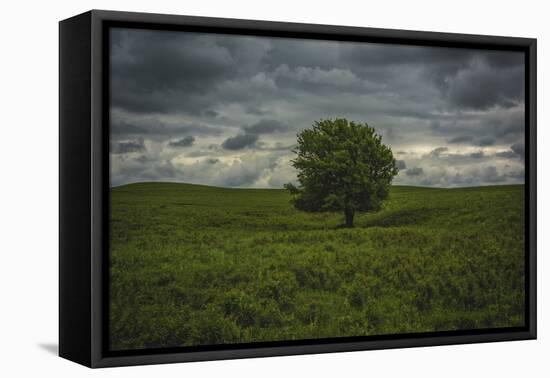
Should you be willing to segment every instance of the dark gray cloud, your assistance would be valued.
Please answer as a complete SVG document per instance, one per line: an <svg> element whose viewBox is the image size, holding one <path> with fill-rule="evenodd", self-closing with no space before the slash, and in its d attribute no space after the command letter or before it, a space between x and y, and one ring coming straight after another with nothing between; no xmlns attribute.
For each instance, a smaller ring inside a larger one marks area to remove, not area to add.
<svg viewBox="0 0 550 378"><path fill-rule="evenodd" d="M391 92L390 85L402 90L409 90L408 83L402 80L408 70L417 74L419 78L431 83L450 101L452 108L483 109L499 105L509 107L523 98L523 58L520 54L459 49L396 45L346 43L268 38L217 36L205 34L116 29L113 33L111 61L112 69L113 105L137 112L212 112L212 106L248 98L247 110L260 113L263 108L252 93L238 84L247 81L249 86L267 84L284 92L288 88L291 92L318 91L326 89L331 91L355 93ZM231 92L220 90L220 85L231 83ZM416 112L425 116L430 113L423 110Z"/></svg>
<svg viewBox="0 0 550 378"><path fill-rule="evenodd" d="M522 111L520 112L516 112L509 114L509 116L504 118L490 119L488 123L491 131L496 138L503 140L511 140L509 139L502 139L508 137L517 137L524 134L525 129L524 124L524 112Z"/></svg>
<svg viewBox="0 0 550 378"><path fill-rule="evenodd" d="M265 143L257 143L260 135L265 134L281 133L288 130L289 127L279 121L270 119L261 119L261 120L251 125L246 125L242 127L242 132L235 136L226 139L222 144L222 148L229 150L238 150L253 146L257 144L259 149L268 150L274 150L289 149L290 147L280 143L278 143L274 146L266 146Z"/></svg>
<svg viewBox="0 0 550 378"><path fill-rule="evenodd" d="M123 140L132 139L138 137L156 140L166 140L172 138L180 138L183 136L193 136L198 135L205 136L220 135L223 131L225 127L224 125L217 126L200 123L178 121L169 123L158 119L154 117L150 118L144 117L141 115L132 120L132 123L122 120L114 120L111 125L111 138L115 140Z"/></svg>
<svg viewBox="0 0 550 378"><path fill-rule="evenodd" d="M368 72L374 69L378 72L389 75L401 68L418 68L422 76L431 81L449 101L451 107L462 109L485 110L495 106L510 107L522 101L524 96L523 91L524 87L523 78L524 62L523 55L492 51L480 51L463 49L418 47L398 45L389 46L373 44L366 48L358 49L349 49L347 57L364 71ZM387 80L384 74L378 76Z"/></svg>
<svg viewBox="0 0 550 378"><path fill-rule="evenodd" d="M111 129L111 134L115 136L124 136L143 135L147 134L151 131L147 128L138 126L124 122L120 122L112 124Z"/></svg>
<svg viewBox="0 0 550 378"><path fill-rule="evenodd" d="M506 108L510 108L518 104L523 100L524 94L524 71L522 65L514 66L510 68L508 66L500 67L496 67L479 60L474 60L468 69L459 71L453 78L448 87L447 94L452 104L459 108L465 109L484 110L498 106Z"/></svg>
<svg viewBox="0 0 550 378"><path fill-rule="evenodd" d="M233 137L227 138L222 144L222 148L229 150L240 150L254 145L258 139L258 134L240 134Z"/></svg>
<svg viewBox="0 0 550 378"><path fill-rule="evenodd" d="M491 146L495 144L495 138L491 137L484 137L480 139L479 139L476 144L479 146Z"/></svg>
<svg viewBox="0 0 550 378"><path fill-rule="evenodd" d="M143 30L111 29L111 70L112 106L139 113L164 113L168 112L200 114L212 111L212 92L220 82L245 77L258 67L264 54L263 48L265 44L261 39L250 37L233 38L229 36L195 33L168 32Z"/></svg>
<svg viewBox="0 0 550 378"><path fill-rule="evenodd" d="M510 150L506 151L501 151L496 153L495 155L500 158L510 159L518 157L517 156L517 155L514 151Z"/></svg>
<svg viewBox="0 0 550 378"><path fill-rule="evenodd" d="M485 155L483 151L478 151L469 154L470 157L476 159L480 159L484 157Z"/></svg>
<svg viewBox="0 0 550 378"><path fill-rule="evenodd" d="M219 113L214 110L210 109L203 111L203 115L210 117L215 117L219 116Z"/></svg>
<svg viewBox="0 0 550 378"><path fill-rule="evenodd" d="M135 159L133 160L142 164L153 163L155 162L155 159L153 159L146 155L141 155L137 157L132 158Z"/></svg>
<svg viewBox="0 0 550 378"><path fill-rule="evenodd" d="M169 144L172 147L188 147L192 146L195 141L195 138L192 136L186 136L180 139L170 141Z"/></svg>
<svg viewBox="0 0 550 378"><path fill-rule="evenodd" d="M433 157L440 157L440 156L448 151L448 148L446 147L439 147L430 151L429 155Z"/></svg>
<svg viewBox="0 0 550 378"><path fill-rule="evenodd" d="M295 179L295 172L290 166L297 133L321 118L343 117L373 125L397 154L407 158L398 162L401 172L395 182L402 184L451 186L522 182L524 147L521 143L525 130L524 87L524 59L522 53L484 50L246 36L130 29L114 29L111 36L111 139L114 182L132 182L142 180L173 180L227 186L256 186L279 187L284 183Z"/></svg>
<svg viewBox="0 0 550 378"><path fill-rule="evenodd" d="M288 130L289 128L281 122L277 120L271 119L263 119L258 122L249 126L244 126L243 128L246 133L251 134L270 134L278 132L283 132Z"/></svg>
<svg viewBox="0 0 550 378"><path fill-rule="evenodd" d="M452 138L446 141L450 144L457 144L468 143L472 142L474 138L471 136L464 135L460 136L457 136Z"/></svg>
<svg viewBox="0 0 550 378"><path fill-rule="evenodd" d="M143 138L141 138L134 140L122 141L111 144L111 153L118 154L123 154L146 151L146 147L145 147Z"/></svg>
<svg viewBox="0 0 550 378"><path fill-rule="evenodd" d="M522 137L524 133L524 108L516 108L512 109L490 110L483 112L476 112L472 113L464 112L457 113L451 117L431 122L437 126L430 127L432 135L445 138L447 143L452 144L459 144L477 146L502 145L512 143Z"/></svg>

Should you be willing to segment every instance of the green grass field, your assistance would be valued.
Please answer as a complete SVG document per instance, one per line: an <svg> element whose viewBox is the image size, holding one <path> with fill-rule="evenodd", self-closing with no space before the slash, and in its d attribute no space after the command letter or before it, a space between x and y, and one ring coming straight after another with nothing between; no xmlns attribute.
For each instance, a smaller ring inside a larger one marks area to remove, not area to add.
<svg viewBox="0 0 550 378"><path fill-rule="evenodd" d="M465 329L523 326L524 320L524 185L447 189L393 187L388 201L379 213L357 216L354 229L338 227L343 221L343 214L315 214L298 212L289 204L289 195L283 190L259 189L230 189L171 183L140 183L111 189L110 282L110 345L115 350L388 334Z"/></svg>

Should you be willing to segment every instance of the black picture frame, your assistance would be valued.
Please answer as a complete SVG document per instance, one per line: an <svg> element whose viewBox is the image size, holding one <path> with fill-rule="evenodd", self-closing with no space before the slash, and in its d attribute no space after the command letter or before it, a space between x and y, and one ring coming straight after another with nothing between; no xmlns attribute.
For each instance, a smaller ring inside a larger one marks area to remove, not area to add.
<svg viewBox="0 0 550 378"><path fill-rule="evenodd" d="M59 248L59 356L90 367L101 367L303 354L485 342L536 339L536 305L536 39L320 25L137 13L93 10L59 22ZM525 253L526 326L515 328L441 332L298 341L163 349L121 352L109 352L107 348L108 242L109 125L108 54L107 34L110 26L122 26L128 28L199 31L233 34L358 41L521 51L526 57L525 125L526 244Z"/></svg>

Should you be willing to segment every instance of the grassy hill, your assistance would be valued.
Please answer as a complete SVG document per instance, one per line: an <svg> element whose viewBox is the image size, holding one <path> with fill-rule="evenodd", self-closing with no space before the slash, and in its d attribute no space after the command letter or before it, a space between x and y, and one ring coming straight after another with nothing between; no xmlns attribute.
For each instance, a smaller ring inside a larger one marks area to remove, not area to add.
<svg viewBox="0 0 550 378"><path fill-rule="evenodd" d="M388 201L380 213L358 215L354 229L339 228L343 214L316 214L297 212L289 203L289 195L283 190L261 189L232 189L173 183L141 183L112 188L111 193L111 293L110 306L111 346L113 350L316 338L520 326L524 324L524 185L447 189L393 187Z"/></svg>

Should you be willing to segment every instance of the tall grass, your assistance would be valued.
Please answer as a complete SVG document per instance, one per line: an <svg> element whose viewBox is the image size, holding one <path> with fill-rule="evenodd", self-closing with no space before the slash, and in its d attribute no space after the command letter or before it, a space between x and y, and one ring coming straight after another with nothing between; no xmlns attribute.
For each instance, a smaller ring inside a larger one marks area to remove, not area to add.
<svg viewBox="0 0 550 378"><path fill-rule="evenodd" d="M142 183L111 189L110 280L110 346L115 350L319 338L521 326L524 322L524 186L483 187L463 189L428 189L408 187L393 187L389 200L379 213L358 216L354 229L341 228L342 214L302 214L291 207L287 193L281 190L227 189L184 184Z"/></svg>

